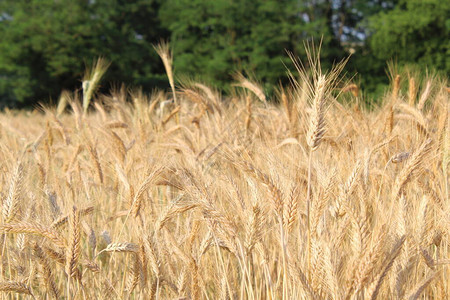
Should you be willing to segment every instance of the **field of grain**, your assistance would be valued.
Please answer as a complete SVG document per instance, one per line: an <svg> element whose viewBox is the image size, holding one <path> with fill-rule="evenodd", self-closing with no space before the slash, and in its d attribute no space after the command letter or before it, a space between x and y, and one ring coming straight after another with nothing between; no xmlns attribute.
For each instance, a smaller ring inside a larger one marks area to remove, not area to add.
<svg viewBox="0 0 450 300"><path fill-rule="evenodd" d="M369 110L362 106L358 86L339 83L339 67L323 75L312 58L313 74L303 71L293 86L282 88L270 102L256 84L238 75L237 93L226 97L202 84L190 82L173 89L175 93L156 92L150 95L118 89L107 95L98 95L83 106L81 99L91 98L93 93L85 84L85 93L63 93L58 107L29 112L7 111L0 115L0 155L1 237L0 292L3 299L448 299L450 292L448 165L450 144L448 117L449 107L447 83L434 77L423 80L393 73L392 86L378 106ZM166 64L170 72L170 58L166 57Z"/></svg>

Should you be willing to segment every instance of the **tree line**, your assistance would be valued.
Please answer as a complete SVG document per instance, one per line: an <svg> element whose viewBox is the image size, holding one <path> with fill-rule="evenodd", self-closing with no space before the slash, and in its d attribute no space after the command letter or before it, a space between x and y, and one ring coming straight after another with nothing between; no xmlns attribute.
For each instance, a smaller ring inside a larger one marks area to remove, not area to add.
<svg viewBox="0 0 450 300"><path fill-rule="evenodd" d="M288 83L287 69L292 67L286 49L301 59L305 58L304 40L322 40L321 55L323 69L353 53L346 70L362 88L372 95L380 95L387 83L386 61L393 60L399 65L411 64L448 75L450 68L450 42L448 38L450 29L450 2L437 0L196 0L1 0L0 8L0 106L21 107L56 99L63 89L75 90L81 88L81 80L84 70L98 57L104 57L112 63L103 82L105 89L123 83L131 87L140 87L145 91L168 87L163 64L152 47L162 40L170 41L173 50L175 74L179 78L191 78L227 90L234 74L241 72L261 82L269 95L281 83Z"/></svg>

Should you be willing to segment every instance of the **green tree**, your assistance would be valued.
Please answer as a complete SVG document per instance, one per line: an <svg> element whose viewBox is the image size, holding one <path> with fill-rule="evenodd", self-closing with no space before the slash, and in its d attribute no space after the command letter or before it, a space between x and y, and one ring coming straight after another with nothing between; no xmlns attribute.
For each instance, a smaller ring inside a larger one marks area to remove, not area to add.
<svg viewBox="0 0 450 300"><path fill-rule="evenodd" d="M334 32L341 44L348 52L353 53L346 68L348 74L352 76L356 74L356 76L353 80L358 84L369 98L366 97L366 100L380 99L385 89L389 85L389 80L386 74L386 59L381 59L375 56L367 41L371 33L369 23L371 18L383 11L387 12L391 10L398 4L398 0L336 0L334 3Z"/></svg>
<svg viewBox="0 0 450 300"><path fill-rule="evenodd" d="M232 74L239 70L261 81L269 92L280 81L287 84L286 66L292 69L286 50L305 60L304 41L313 38L317 42L323 37L321 55L322 67L326 69L352 52L354 53L347 67L348 75L359 74L357 78L363 90L379 94L388 82L385 72L386 60L395 59L399 65L406 63L416 63L423 67L434 68L448 73L450 68L448 35L450 27L448 1L430 0L179 0L1 0L0 8L0 105L29 105L57 97L62 89L74 90L81 87L81 79L85 66L101 55L112 63L103 82L103 87L107 90L111 82L141 86L146 90L168 86L163 66L152 46L162 39L169 40L174 50L175 75L186 75L223 88L232 82Z"/></svg>
<svg viewBox="0 0 450 300"><path fill-rule="evenodd" d="M158 18L160 0L148 1L142 0L130 2L121 0L98 0L94 1L82 0L2 0L0 4L0 73L0 101L10 106L29 104L56 97L62 89L75 89L81 86L80 79L87 64L91 63L97 56L103 56L112 62L106 78L111 81L142 85L149 89L164 82L164 69L152 47L160 38L164 38L168 34L160 25Z"/></svg>
<svg viewBox="0 0 450 300"><path fill-rule="evenodd" d="M448 74L450 71L450 41L448 37L450 33L450 2L438 0L401 0L395 8L389 11L383 11L376 15L370 18L369 24L371 32L369 43L370 47L377 58L385 61L391 59L395 59L400 63L412 63L417 64L424 68L426 67L444 71Z"/></svg>
<svg viewBox="0 0 450 300"><path fill-rule="evenodd" d="M205 0L167 0L161 10L161 18L171 33L171 39L174 50L175 65L177 74L203 74L202 79L219 86L224 86L230 82L232 74L236 71L245 71L270 86L275 86L278 80L287 80L285 64L289 65L290 61L285 51L289 50L298 56L304 56L305 52L303 43L305 39L315 38L317 42L323 35L323 46L322 57L324 61L324 67L330 66L334 61L342 57L342 49L336 41L332 31L327 27L329 23L325 11L330 8L331 2L326 0L325 5L314 5L313 1L281 0L236 0L232 1L224 0L211 1Z"/></svg>

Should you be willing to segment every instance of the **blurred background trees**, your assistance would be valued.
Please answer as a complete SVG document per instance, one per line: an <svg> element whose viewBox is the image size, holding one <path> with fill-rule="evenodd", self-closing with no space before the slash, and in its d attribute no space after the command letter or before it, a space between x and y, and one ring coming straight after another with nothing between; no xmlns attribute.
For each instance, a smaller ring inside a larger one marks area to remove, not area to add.
<svg viewBox="0 0 450 300"><path fill-rule="evenodd" d="M269 93L281 82L287 83L286 68L291 66L286 49L304 59L303 41L313 38L317 41L323 36L321 56L324 68L328 68L335 62L353 53L347 68L348 75L358 74L354 79L373 97L379 96L387 83L386 62L393 58L399 65L416 64L448 75L450 68L449 50L450 6L449 1L431 0L229 0L138 0L134 1L116 0L1 0L0 8L0 106L25 106L56 99L63 89L81 89L81 78L86 66L100 55L112 62L102 85L107 89L113 84L124 83L128 86L142 87L144 91L168 87L162 64L153 48L160 40L170 40L174 53L175 74L181 77L188 76L226 90L235 72L242 72L260 81Z"/></svg>
<svg viewBox="0 0 450 300"><path fill-rule="evenodd" d="M45 102L51 98L55 99L63 89L73 90L81 87L81 78L87 65L91 64L99 56L104 57L112 63L106 75L105 82L117 84L124 83L137 86L152 87L165 84L164 68L152 45L161 38L166 39L170 37L169 32L162 27L159 17L160 1L144 1L98 0L92 1L82 0L1 0L0 8L0 101L9 105L17 104L28 105L41 101Z"/></svg>

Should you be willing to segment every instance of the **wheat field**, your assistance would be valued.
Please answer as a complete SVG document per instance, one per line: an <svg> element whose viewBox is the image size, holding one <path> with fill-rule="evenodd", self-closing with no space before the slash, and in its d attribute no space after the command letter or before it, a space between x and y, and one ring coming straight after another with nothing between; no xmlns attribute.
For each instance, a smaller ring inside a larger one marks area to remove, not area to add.
<svg viewBox="0 0 450 300"><path fill-rule="evenodd" d="M236 92L226 97L203 84L188 82L176 88L171 80L172 91L147 95L121 88L104 95L94 95L95 69L90 80L83 83L84 93L63 93L57 107L45 107L32 111L5 111L0 116L1 267L0 290L2 299L449 299L449 249L450 207L448 193L448 172L450 141L448 118L449 107L447 82L433 78L422 80L402 74L392 74L392 85L377 107L364 108L358 86L339 81L342 63L326 74L321 72L318 60L311 58L312 72L306 72L297 61L300 76L288 87L281 88L270 102L257 83L237 75ZM171 78L171 58L161 46L159 50Z"/></svg>

